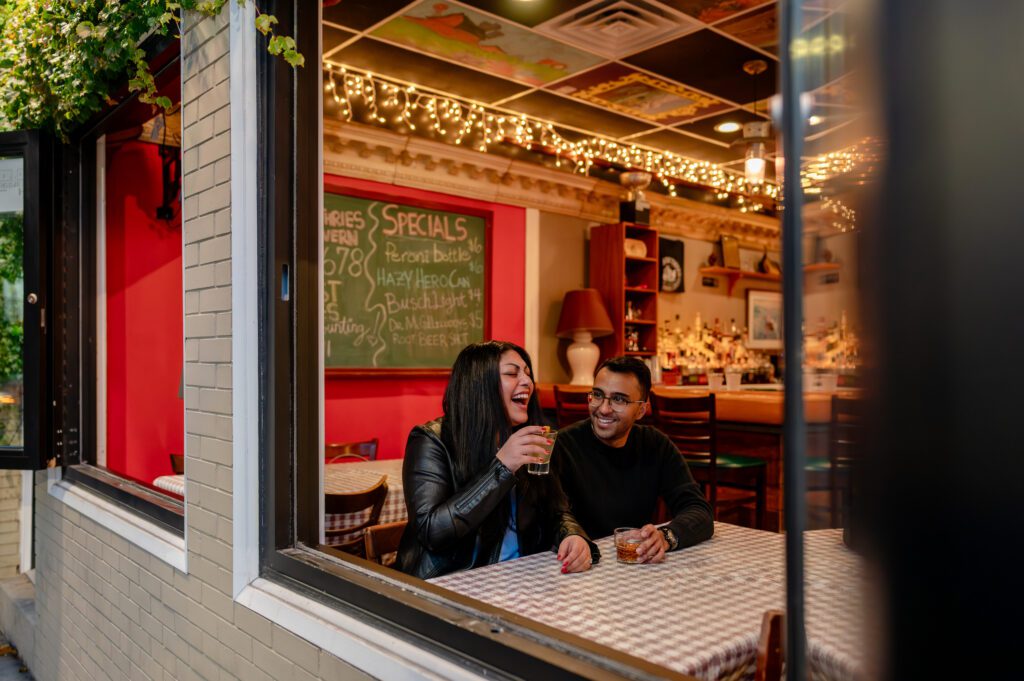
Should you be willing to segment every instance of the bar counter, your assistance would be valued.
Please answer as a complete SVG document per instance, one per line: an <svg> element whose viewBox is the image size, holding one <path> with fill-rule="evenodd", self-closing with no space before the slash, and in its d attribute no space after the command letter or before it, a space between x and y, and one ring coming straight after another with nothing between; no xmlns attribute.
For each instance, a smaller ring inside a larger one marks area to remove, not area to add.
<svg viewBox="0 0 1024 681"><path fill-rule="evenodd" d="M675 386L655 385L654 392L670 395L702 395L715 392L718 424L718 449L720 454L735 454L757 457L766 460L767 468L766 530L777 530L782 528L783 449L782 428L784 417L784 391L772 385L749 385L738 390L718 389L712 391L706 386ZM841 389L835 392L804 392L804 408L807 425L807 457L824 457L828 455L828 430L831 414L832 395L855 396L859 391L848 389ZM537 390L541 406L554 422L555 413L554 384L537 383ZM736 518L739 522L753 526L753 512L747 517ZM639 422L648 424L652 422L649 416ZM559 386L578 390L578 386Z"/></svg>

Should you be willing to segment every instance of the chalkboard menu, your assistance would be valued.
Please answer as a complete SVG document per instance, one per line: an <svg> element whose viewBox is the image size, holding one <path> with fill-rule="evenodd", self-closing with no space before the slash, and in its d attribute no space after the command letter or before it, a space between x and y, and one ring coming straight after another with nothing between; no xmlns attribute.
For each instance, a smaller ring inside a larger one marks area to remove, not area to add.
<svg viewBox="0 0 1024 681"><path fill-rule="evenodd" d="M328 369L449 369L459 351L467 344L485 339L485 278L487 223L486 217L354 196L325 193L323 223L325 364Z"/></svg>

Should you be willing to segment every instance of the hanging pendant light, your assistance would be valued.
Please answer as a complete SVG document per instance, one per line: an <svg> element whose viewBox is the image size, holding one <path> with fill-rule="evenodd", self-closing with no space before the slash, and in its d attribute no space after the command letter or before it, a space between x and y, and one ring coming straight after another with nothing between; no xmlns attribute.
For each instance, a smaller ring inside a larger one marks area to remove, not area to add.
<svg viewBox="0 0 1024 681"><path fill-rule="evenodd" d="M746 146L744 161L744 172L747 183L753 185L760 185L765 182L766 170L766 142L770 139L771 127L769 122L759 120L743 124L743 141ZM768 69L765 60L758 59L745 62L742 69L754 79L754 113L757 114L757 77Z"/></svg>

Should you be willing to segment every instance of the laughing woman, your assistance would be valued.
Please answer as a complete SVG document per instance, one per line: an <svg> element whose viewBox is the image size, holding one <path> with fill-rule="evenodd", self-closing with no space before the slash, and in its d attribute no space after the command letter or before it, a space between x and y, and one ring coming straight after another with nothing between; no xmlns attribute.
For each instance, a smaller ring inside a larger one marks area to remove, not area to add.
<svg viewBox="0 0 1024 681"><path fill-rule="evenodd" d="M529 356L521 347L507 342L491 341L469 345L457 356L443 400L443 417L413 428L409 437L402 473L409 519L399 547L397 567L407 573L425 579L556 548L561 572L587 571L599 554L567 509L567 502L555 475L527 475L526 464L539 461L546 440L543 431Z"/></svg>

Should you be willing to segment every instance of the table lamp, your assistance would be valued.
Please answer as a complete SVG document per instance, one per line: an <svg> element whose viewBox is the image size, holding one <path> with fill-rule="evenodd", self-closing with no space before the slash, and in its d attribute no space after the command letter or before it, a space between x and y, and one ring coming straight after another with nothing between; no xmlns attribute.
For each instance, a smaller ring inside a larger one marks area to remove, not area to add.
<svg viewBox="0 0 1024 681"><path fill-rule="evenodd" d="M570 290L565 295L556 333L559 338L572 338L573 342L567 350L567 358L573 373L571 385L593 385L594 373L600 354L597 345L591 341L593 337L606 335L613 332L613 327L597 289Z"/></svg>

